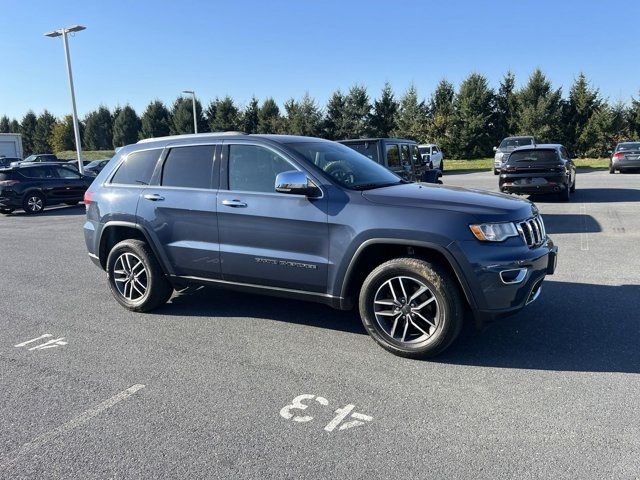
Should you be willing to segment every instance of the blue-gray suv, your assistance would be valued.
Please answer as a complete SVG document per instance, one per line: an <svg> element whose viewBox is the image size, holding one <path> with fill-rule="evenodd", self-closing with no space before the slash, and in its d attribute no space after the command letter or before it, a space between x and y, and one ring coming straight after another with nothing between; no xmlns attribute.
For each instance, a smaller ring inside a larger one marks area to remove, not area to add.
<svg viewBox="0 0 640 480"><path fill-rule="evenodd" d="M539 296L544 276L554 273L557 249L546 234L543 221L534 203L500 194L407 181L344 145L312 137L232 134L187 135L145 140L121 149L96 178L84 197L88 214L83 230L91 259L108 273L108 284L115 299L126 308L143 313L167 303L175 289L197 283L321 302L341 310L358 306L366 330L382 346L395 354L411 357L430 357L448 348L460 331L465 311L470 309L478 320L515 313Z"/></svg>

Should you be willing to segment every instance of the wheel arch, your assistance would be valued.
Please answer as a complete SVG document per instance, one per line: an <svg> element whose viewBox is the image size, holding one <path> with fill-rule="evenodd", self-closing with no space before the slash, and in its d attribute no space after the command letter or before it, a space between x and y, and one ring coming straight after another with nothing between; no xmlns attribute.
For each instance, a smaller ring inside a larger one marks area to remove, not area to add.
<svg viewBox="0 0 640 480"><path fill-rule="evenodd" d="M345 303L344 307L347 308L357 296L361 285L366 277L375 267L388 260L402 256L409 256L439 263L449 270L459 286L468 306L473 309L477 307L472 291L460 266L451 253L441 245L427 242L385 238L368 239L360 245L352 257L346 270L341 287L341 297Z"/></svg>

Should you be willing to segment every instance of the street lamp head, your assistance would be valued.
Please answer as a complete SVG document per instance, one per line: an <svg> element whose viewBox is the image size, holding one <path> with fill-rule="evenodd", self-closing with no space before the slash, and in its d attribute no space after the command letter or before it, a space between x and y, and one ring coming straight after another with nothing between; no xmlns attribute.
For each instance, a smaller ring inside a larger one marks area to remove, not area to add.
<svg viewBox="0 0 640 480"><path fill-rule="evenodd" d="M86 27L79 25L75 25L61 29L52 31L44 34L45 36L53 38L60 36L64 33L63 32L69 33L82 31L82 30L86 29Z"/></svg>
<svg viewBox="0 0 640 480"><path fill-rule="evenodd" d="M181 93L194 94L194 91L190 90L185 90Z"/></svg>
<svg viewBox="0 0 640 480"><path fill-rule="evenodd" d="M43 35L51 38L54 38L62 35L61 31L52 31L50 32L46 33Z"/></svg>
<svg viewBox="0 0 640 480"><path fill-rule="evenodd" d="M67 32L76 32L81 31L86 29L86 27L84 26L78 25L74 25L70 27L68 27L66 28Z"/></svg>

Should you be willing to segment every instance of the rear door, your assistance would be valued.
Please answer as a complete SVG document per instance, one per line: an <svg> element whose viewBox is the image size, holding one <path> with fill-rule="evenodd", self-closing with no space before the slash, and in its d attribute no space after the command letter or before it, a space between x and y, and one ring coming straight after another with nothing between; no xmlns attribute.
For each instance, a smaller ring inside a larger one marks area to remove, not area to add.
<svg viewBox="0 0 640 480"><path fill-rule="evenodd" d="M408 181L415 181L416 179L412 157L409 144L400 144L400 149L402 172L401 177Z"/></svg>
<svg viewBox="0 0 640 480"><path fill-rule="evenodd" d="M206 144L167 146L151 185L143 191L138 208L138 218L170 264L174 274L181 276L215 279L220 277L219 246L216 207L216 194L218 187L218 173L214 169L218 144Z"/></svg>
<svg viewBox="0 0 640 480"><path fill-rule="evenodd" d="M247 141L232 141L226 140L223 147L223 158L221 174L221 186L218 196L218 217L220 237L220 256L223 279L228 281L316 292L326 292L329 248L326 197L314 199L303 196L275 192L275 179L278 173L295 170L304 170L287 154L279 150Z"/></svg>
<svg viewBox="0 0 640 480"><path fill-rule="evenodd" d="M60 185L61 199L78 200L82 199L87 187L86 181L81 176L81 175L70 168L61 166L51 167L56 170Z"/></svg>

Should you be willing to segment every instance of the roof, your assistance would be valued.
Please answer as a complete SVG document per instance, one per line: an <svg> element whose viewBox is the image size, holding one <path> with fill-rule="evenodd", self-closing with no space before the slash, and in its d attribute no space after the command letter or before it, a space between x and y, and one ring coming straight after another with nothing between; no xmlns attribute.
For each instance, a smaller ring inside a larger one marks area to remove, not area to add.
<svg viewBox="0 0 640 480"><path fill-rule="evenodd" d="M168 142L186 140L203 140L214 138L232 138L236 139L259 138L269 139L279 143L290 143L316 141L328 141L320 138L290 135L266 134L247 134L243 132L232 131L226 132L212 132L192 134L177 135L145 139L138 141L137 144L143 144L159 142Z"/></svg>
<svg viewBox="0 0 640 480"><path fill-rule="evenodd" d="M535 144L531 145L526 145L515 148L514 151L530 150L551 149L558 149L563 147L563 145L559 144Z"/></svg>
<svg viewBox="0 0 640 480"><path fill-rule="evenodd" d="M418 143L413 140L394 137L372 137L370 138L346 139L342 140L338 140L338 143L365 142L386 141L391 141L411 143Z"/></svg>

